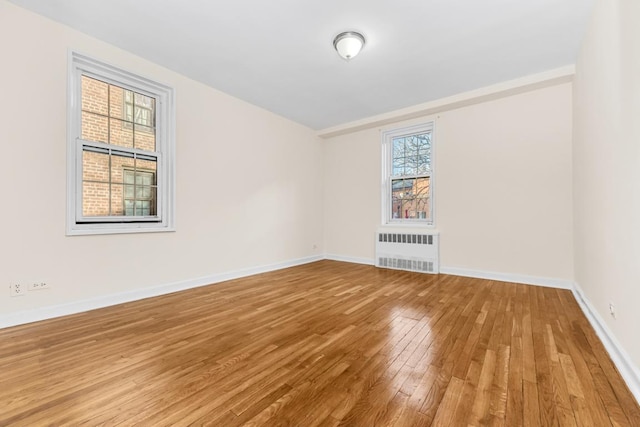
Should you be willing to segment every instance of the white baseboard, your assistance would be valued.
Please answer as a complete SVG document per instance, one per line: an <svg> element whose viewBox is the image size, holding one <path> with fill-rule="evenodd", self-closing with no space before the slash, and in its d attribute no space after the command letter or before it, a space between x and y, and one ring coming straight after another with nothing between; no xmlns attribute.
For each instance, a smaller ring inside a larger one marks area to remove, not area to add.
<svg viewBox="0 0 640 427"><path fill-rule="evenodd" d="M603 344L634 397L640 404L640 371L639 367L635 365L625 350L615 337L602 318L586 296L578 284L574 283L572 289L574 296L585 315Z"/></svg>
<svg viewBox="0 0 640 427"><path fill-rule="evenodd" d="M461 276L508 282L549 287L569 290L573 289L573 282L569 280L557 279L553 278L522 275L475 270L453 267L444 267L440 266L440 273ZM370 265L375 265L375 260L372 258L366 258L346 256L334 254L325 254L324 259L338 261Z"/></svg>
<svg viewBox="0 0 640 427"><path fill-rule="evenodd" d="M440 273L461 276L508 282L523 284L565 289L569 290L573 288L573 282L569 280L514 274L493 272L452 267L444 267L440 266Z"/></svg>
<svg viewBox="0 0 640 427"><path fill-rule="evenodd" d="M355 257L345 256L333 254L325 254L324 259L336 261L348 262L353 263L369 265L375 265L374 259L366 258Z"/></svg>
<svg viewBox="0 0 640 427"><path fill-rule="evenodd" d="M230 280L282 269L317 261L322 260L324 256L318 255L291 260L278 263L211 275L132 291L115 294L64 304L45 307L33 310L27 310L0 316L0 328L4 328L68 315L124 303L167 294Z"/></svg>

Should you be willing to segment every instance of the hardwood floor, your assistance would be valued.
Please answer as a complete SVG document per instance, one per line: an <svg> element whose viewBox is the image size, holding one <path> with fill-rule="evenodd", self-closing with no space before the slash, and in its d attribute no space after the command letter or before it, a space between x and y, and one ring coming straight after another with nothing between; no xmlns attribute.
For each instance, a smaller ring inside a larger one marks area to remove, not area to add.
<svg viewBox="0 0 640 427"><path fill-rule="evenodd" d="M338 426L451 426L484 425L523 426L640 426L640 409L569 291L442 275L424 275L329 261L320 262L48 321L0 330L0 426L93 425Z"/></svg>

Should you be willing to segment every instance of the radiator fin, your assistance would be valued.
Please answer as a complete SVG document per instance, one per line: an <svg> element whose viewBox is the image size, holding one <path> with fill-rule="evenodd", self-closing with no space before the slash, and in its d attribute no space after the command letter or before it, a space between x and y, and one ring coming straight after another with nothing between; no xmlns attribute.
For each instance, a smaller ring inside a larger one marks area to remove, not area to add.
<svg viewBox="0 0 640 427"><path fill-rule="evenodd" d="M438 274L439 270L438 256L439 250L437 233L404 232L389 230L379 230L376 234L376 266L384 268L398 269L418 272Z"/></svg>
<svg viewBox="0 0 640 427"><path fill-rule="evenodd" d="M380 257L378 260L378 266L386 268L396 269L412 271L434 273L434 262L432 261L409 259L396 258L384 257Z"/></svg>
<svg viewBox="0 0 640 427"><path fill-rule="evenodd" d="M414 234L392 233L378 233L378 241L381 242L395 243L412 244L418 244L433 245L434 243L433 235L425 234Z"/></svg>

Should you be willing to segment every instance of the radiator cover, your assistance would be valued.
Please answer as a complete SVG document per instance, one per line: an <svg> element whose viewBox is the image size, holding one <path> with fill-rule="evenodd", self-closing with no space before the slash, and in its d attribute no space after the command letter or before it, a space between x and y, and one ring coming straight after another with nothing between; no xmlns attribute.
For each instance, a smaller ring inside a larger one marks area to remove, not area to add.
<svg viewBox="0 0 640 427"><path fill-rule="evenodd" d="M414 231L381 229L376 232L376 253L375 266L382 268L387 268L434 274L439 273L439 234L435 232Z"/></svg>

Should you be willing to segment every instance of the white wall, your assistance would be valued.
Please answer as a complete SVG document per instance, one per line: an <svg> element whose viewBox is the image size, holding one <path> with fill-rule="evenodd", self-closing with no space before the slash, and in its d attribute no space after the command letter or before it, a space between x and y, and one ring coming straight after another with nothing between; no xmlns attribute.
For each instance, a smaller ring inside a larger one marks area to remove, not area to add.
<svg viewBox="0 0 640 427"><path fill-rule="evenodd" d="M461 272L489 272L546 279L569 283L573 277L572 250L572 182L571 178L572 100L572 84L561 84L441 113L437 116L395 124L384 129L435 119L436 123L435 148L435 225L441 234L441 266ZM371 129L331 138L325 142L325 245L328 254L363 260L374 260L374 232L381 223L381 152L380 129Z"/></svg>
<svg viewBox="0 0 640 427"><path fill-rule="evenodd" d="M640 3L636 0L602 1L598 2L576 66L574 102L574 147L575 279L597 314L628 354L635 367L636 377L640 382L640 342L638 328L640 324L640 217L640 26ZM609 302L614 302L617 312L615 320L609 315Z"/></svg>
<svg viewBox="0 0 640 427"><path fill-rule="evenodd" d="M2 148L0 159L0 193L2 197L0 221L4 226L0 248L0 317L17 312L88 299L236 270L287 261L322 254L322 185L321 142L311 130L165 69L8 3L0 0L0 141ZM177 108L177 231L173 233L65 237L66 116L68 48L175 87ZM47 281L52 290L30 293L25 297L9 298L8 287L11 282L27 283L34 280Z"/></svg>

